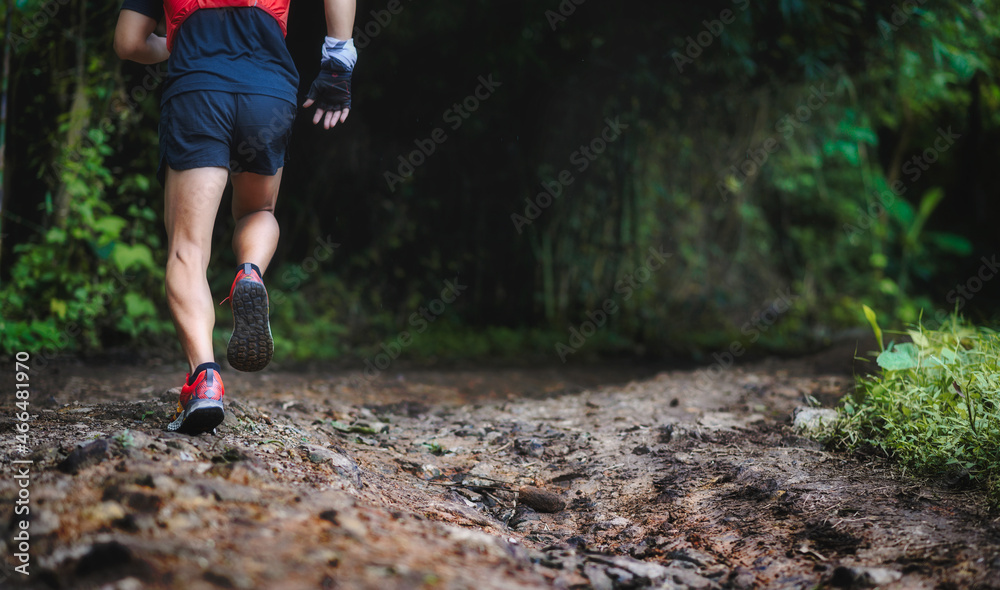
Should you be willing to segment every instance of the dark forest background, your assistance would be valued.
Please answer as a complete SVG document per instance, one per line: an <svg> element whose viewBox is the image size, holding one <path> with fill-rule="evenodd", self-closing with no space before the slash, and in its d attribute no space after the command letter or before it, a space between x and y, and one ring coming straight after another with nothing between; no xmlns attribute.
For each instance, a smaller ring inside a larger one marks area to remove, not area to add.
<svg viewBox="0 0 1000 590"><path fill-rule="evenodd" d="M956 308L977 321L992 323L998 302L992 260L1000 246L997 159L1000 155L999 2L826 0L668 2L371 0L358 3L353 109L346 124L324 133L300 110L277 212L283 235L267 279L279 359L373 358L398 352L414 358L482 358L535 356L576 361L599 354L682 355L806 350L858 332L866 303L898 326L921 319L930 324ZM119 3L88 0L18 0L4 12L10 63L0 261L0 348L48 354L174 347L163 289L162 191L155 178L159 87L166 68L120 62L111 47ZM321 1L293 1L287 42L300 71L302 95L317 72L324 28ZM218 220L210 281L220 301L232 278L231 221L225 201ZM467 287L451 302L438 301L447 282ZM229 319L220 307L218 339L224 345Z"/></svg>

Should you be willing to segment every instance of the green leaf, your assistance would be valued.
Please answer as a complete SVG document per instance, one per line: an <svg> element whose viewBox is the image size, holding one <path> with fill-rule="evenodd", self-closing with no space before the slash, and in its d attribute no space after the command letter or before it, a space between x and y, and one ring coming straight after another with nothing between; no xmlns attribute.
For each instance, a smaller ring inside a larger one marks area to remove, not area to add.
<svg viewBox="0 0 1000 590"><path fill-rule="evenodd" d="M116 244L111 254L111 258L118 270L123 272L128 269L134 266L138 266L141 268L154 268L155 264L150 250L146 245L142 244L131 245L118 243L120 244Z"/></svg>
<svg viewBox="0 0 1000 590"><path fill-rule="evenodd" d="M877 363L883 370L902 370L916 368L919 364L917 348L911 343L903 343L894 347L892 344L877 357Z"/></svg>
<svg viewBox="0 0 1000 590"><path fill-rule="evenodd" d="M57 244L64 244L67 238L67 234L65 230L57 227L52 227L54 228L49 229L46 235L46 241L50 243Z"/></svg>
<svg viewBox="0 0 1000 590"><path fill-rule="evenodd" d="M880 350L885 350L882 337L882 332L877 322L877 318L875 312L869 307L863 304L863 310L866 318L872 328L880 347Z"/></svg>
<svg viewBox="0 0 1000 590"><path fill-rule="evenodd" d="M65 318L67 311L67 305L66 301L61 300L57 299L50 299L50 311L61 319Z"/></svg>
<svg viewBox="0 0 1000 590"><path fill-rule="evenodd" d="M908 334L916 345L921 348L925 348L929 346L929 342L927 338L921 331L915 330L908 330L907 332Z"/></svg>
<svg viewBox="0 0 1000 590"><path fill-rule="evenodd" d="M959 256L968 256L972 253L973 247L972 243L965 237L956 234L941 232L926 232L927 239L941 251Z"/></svg>
<svg viewBox="0 0 1000 590"><path fill-rule="evenodd" d="M939 187L935 187L928 190L921 199L917 216L913 223L908 229L906 239L908 243L915 244L917 241L925 223L944 196L944 191Z"/></svg>
<svg viewBox="0 0 1000 590"><path fill-rule="evenodd" d="M93 222L92 228L98 233L98 244L103 245L107 244L120 236L121 232L127 225L127 221L121 217L114 215L107 215Z"/></svg>
<svg viewBox="0 0 1000 590"><path fill-rule="evenodd" d="M157 313L156 307L150 299L140 294L132 292L129 292L124 295L124 301L127 315L134 318L155 317Z"/></svg>

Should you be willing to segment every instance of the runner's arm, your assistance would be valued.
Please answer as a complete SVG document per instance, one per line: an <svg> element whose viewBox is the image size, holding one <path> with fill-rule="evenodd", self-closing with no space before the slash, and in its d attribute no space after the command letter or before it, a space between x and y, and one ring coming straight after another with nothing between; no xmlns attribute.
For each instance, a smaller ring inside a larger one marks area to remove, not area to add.
<svg viewBox="0 0 1000 590"><path fill-rule="evenodd" d="M328 38L347 40L352 38L356 9L356 0L324 0ZM350 111L349 106L333 110L317 107L313 119L314 124L322 123L325 129L330 129L340 122L345 121ZM350 67L346 73L348 81L346 95L347 104L349 105L350 89ZM304 102L303 107L307 108L313 105L315 100L311 97ZM309 95L313 96L312 89Z"/></svg>
<svg viewBox="0 0 1000 590"><path fill-rule="evenodd" d="M115 32L114 43L115 52L121 59L133 61L144 64L154 64L164 61L169 58L165 37L161 37L154 34L157 23L155 19L135 11L123 9L120 13Z"/></svg>
<svg viewBox="0 0 1000 590"><path fill-rule="evenodd" d="M356 0L325 0L325 11L327 27L327 36L345 40L352 37L355 18L356 6Z"/></svg>

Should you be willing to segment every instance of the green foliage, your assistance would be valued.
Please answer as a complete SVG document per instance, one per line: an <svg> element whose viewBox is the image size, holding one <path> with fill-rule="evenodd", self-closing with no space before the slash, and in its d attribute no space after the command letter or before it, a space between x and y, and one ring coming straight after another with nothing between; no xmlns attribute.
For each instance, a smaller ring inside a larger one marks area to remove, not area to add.
<svg viewBox="0 0 1000 590"><path fill-rule="evenodd" d="M839 441L850 447L868 444L881 449L904 465L925 474L954 477L965 474L988 489L993 501L1000 504L1000 334L992 330L974 326L953 315L939 329L931 330L919 325L905 333L911 342L892 343L876 358L882 374L859 378L855 393L842 401Z"/></svg>
<svg viewBox="0 0 1000 590"><path fill-rule="evenodd" d="M112 178L103 160L110 152L106 137L98 130L90 130L87 143L63 154L58 164L60 189L64 191L68 208L64 222L51 228L36 241L17 245L14 249L17 259L11 270L10 279L0 291L0 328L5 334L2 351L51 349L64 352L76 350L81 346L99 346L101 331L115 327L135 337L144 332L162 330L155 305L146 294L148 284L162 278L162 271L154 262L150 245L139 241L149 229L139 220L128 220L115 214L105 197Z"/></svg>
<svg viewBox="0 0 1000 590"><path fill-rule="evenodd" d="M368 46L358 71L360 111L331 135L297 130L278 208L283 244L269 274L278 358L366 357L410 327L409 318L453 275L469 282L471 289L404 351L407 358L486 357L546 352L609 299L621 308L580 351L674 350L697 355L739 342L755 350L799 350L855 324L860 302L891 311L895 320L914 323L959 260L986 246L966 232L967 219L949 219L964 169L960 142L909 174L905 163L935 145L942 127L983 137L966 155L993 144L1000 133L1000 30L996 0L924 2L916 11L891 0L754 2L664 3L587 3L553 26L538 4L509 6L477 0L461 5L432 0L420 10L405 9ZM46 195L20 214L35 232L12 251L5 240L0 318L5 350L133 342L169 329L162 292L159 189L150 175L155 168L156 103L146 84L158 78L135 64L124 66L112 54L111 29L118 5L77 0L48 8L39 0L17 4L12 128L22 140L8 152L18 195ZM324 23L303 11L288 42L307 82ZM449 135L394 191L382 178L438 125ZM314 250L316 236L332 236L348 248L300 281L282 279ZM572 178L530 224L516 230L509 221L565 170ZM675 59L725 7L735 18L681 70ZM218 234L212 268L215 293L228 290L230 256ZM608 119L625 124L622 134L580 165L580 149L601 138ZM417 51L431 62L447 63L452 76L428 77L403 62ZM671 253L641 284L623 288L644 266L651 248ZM758 327L781 292L794 294L794 303L763 330ZM466 97L482 103L454 128L443 117ZM472 95L479 76L493 76L503 84L484 101ZM222 305L215 340L224 349L230 318ZM400 96L418 96L400 110Z"/></svg>
<svg viewBox="0 0 1000 590"><path fill-rule="evenodd" d="M37 206L45 226L38 225L32 239L13 246L8 278L0 287L0 352L8 354L21 350L44 352L47 356L101 346L124 336L133 340L170 329L163 317L162 292L163 269L153 256L160 246L158 214L144 201L150 185L147 177L132 175L117 179L108 162L115 152L113 147L129 123L128 116L99 117L115 82L110 72L104 71L103 58L94 56L77 72L70 109L57 117L57 125L51 130L51 142L59 147L41 172L48 188Z"/></svg>

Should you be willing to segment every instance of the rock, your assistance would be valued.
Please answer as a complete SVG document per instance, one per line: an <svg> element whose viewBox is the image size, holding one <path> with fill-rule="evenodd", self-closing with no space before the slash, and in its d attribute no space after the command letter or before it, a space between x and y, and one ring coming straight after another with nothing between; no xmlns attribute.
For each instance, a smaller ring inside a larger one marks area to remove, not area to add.
<svg viewBox="0 0 1000 590"><path fill-rule="evenodd" d="M609 520L594 523L591 527L593 531L605 531L628 526L631 522L622 516L618 516Z"/></svg>
<svg viewBox="0 0 1000 590"><path fill-rule="evenodd" d="M259 487L272 480L272 476L262 467L254 462L241 462L237 463L225 463L215 464L205 471L205 475L229 480L234 483L250 486L255 486Z"/></svg>
<svg viewBox="0 0 1000 590"><path fill-rule="evenodd" d="M109 444L108 440L102 438L85 445L79 446L71 452L69 456L61 462L57 467L62 472L75 475L80 471L90 466L98 464L109 458Z"/></svg>
<svg viewBox="0 0 1000 590"><path fill-rule="evenodd" d="M513 447L518 454L533 457L542 457L545 450L543 444L537 439L531 438L533 439L519 439L515 440Z"/></svg>
<svg viewBox="0 0 1000 590"><path fill-rule="evenodd" d="M634 587L634 582L635 576L630 571L619 568L612 567L605 570L605 574L612 579L616 587Z"/></svg>
<svg viewBox="0 0 1000 590"><path fill-rule="evenodd" d="M83 519L97 524L100 526L113 523L113 522L126 516L126 512L120 503L113 501L102 501L100 503L90 506L83 510L82 515Z"/></svg>
<svg viewBox="0 0 1000 590"><path fill-rule="evenodd" d="M180 503L188 510L213 504L218 494L216 485L209 485L205 483L190 483L179 486L174 495L174 500ZM220 484L223 482L211 482L214 484Z"/></svg>
<svg viewBox="0 0 1000 590"><path fill-rule="evenodd" d="M650 585L657 586L669 578L673 571L669 568L655 563L642 561L623 556L610 556L592 555L587 558L592 562L630 572L634 577L639 578L638 582L646 586Z"/></svg>
<svg viewBox="0 0 1000 590"><path fill-rule="evenodd" d="M756 577L750 569L742 566L738 566L730 573L729 580L729 586L736 590L750 590L756 586Z"/></svg>
<svg viewBox="0 0 1000 590"><path fill-rule="evenodd" d="M258 503L263 503L262 495L259 489L250 486L219 480L215 480L210 483L205 485L203 489L209 490L213 498L221 502Z"/></svg>
<svg viewBox="0 0 1000 590"><path fill-rule="evenodd" d="M476 503L484 503L485 501L483 494L478 493L468 489L462 488L457 488L453 491L461 497L471 502Z"/></svg>
<svg viewBox="0 0 1000 590"><path fill-rule="evenodd" d="M835 409L815 408L801 406L796 408L793 414L793 427L797 430L808 436L813 436L822 435L829 430L839 419L839 414Z"/></svg>
<svg viewBox="0 0 1000 590"><path fill-rule="evenodd" d="M539 512L548 513L553 513L562 511L565 507L565 503L559 495L533 486L524 486L518 489L518 500L522 503L530 507Z"/></svg>
<svg viewBox="0 0 1000 590"><path fill-rule="evenodd" d="M167 402L176 405L180 395L181 391L181 387L175 387L167 390L159 396L159 401Z"/></svg>
<svg viewBox="0 0 1000 590"><path fill-rule="evenodd" d="M703 590L718 586L713 581L690 570L672 568L670 576L673 582L686 590Z"/></svg>
<svg viewBox="0 0 1000 590"><path fill-rule="evenodd" d="M467 554L484 554L503 559L511 559L522 564L528 564L530 557L522 545L478 530L460 527L449 526L445 531L449 540L462 549L468 550Z"/></svg>
<svg viewBox="0 0 1000 590"><path fill-rule="evenodd" d="M14 531L19 531L20 522L24 520L29 521L30 535L40 537L58 531L61 525L61 521L57 514L49 510L39 509L32 506L30 512L25 516L14 516L10 522L9 533L13 536Z"/></svg>
<svg viewBox="0 0 1000 590"><path fill-rule="evenodd" d="M352 459L345 455L339 453L335 453L335 457L331 460L331 465L336 473L349 481L359 488L362 487L361 472L359 467Z"/></svg>
<svg viewBox="0 0 1000 590"><path fill-rule="evenodd" d="M217 587L226 588L248 589L254 587L253 581L251 577L245 573L237 571L206 571L202 576L203 579Z"/></svg>
<svg viewBox="0 0 1000 590"><path fill-rule="evenodd" d="M212 463L233 463L250 460L254 457L243 450L233 447L227 449L220 455L216 455L211 458ZM199 450L195 449L194 453L200 454Z"/></svg>
<svg viewBox="0 0 1000 590"><path fill-rule="evenodd" d="M52 446L48 447L44 447L32 453L28 458L36 464L46 463L50 461L55 461L61 458L61 454L59 451L58 447Z"/></svg>
<svg viewBox="0 0 1000 590"><path fill-rule="evenodd" d="M666 556L669 559L689 562L701 567L716 562L715 558L707 553L691 548L684 548L669 552Z"/></svg>
<svg viewBox="0 0 1000 590"><path fill-rule="evenodd" d="M501 444L505 438L505 434L499 431L491 431L486 434L483 440L488 445L495 446Z"/></svg>
<svg viewBox="0 0 1000 590"><path fill-rule="evenodd" d="M131 484L120 484L107 487L102 496L102 500L106 502L118 502L126 508L139 513L154 514L160 511L165 501L163 497L147 488Z"/></svg>
<svg viewBox="0 0 1000 590"><path fill-rule="evenodd" d="M142 581L134 577L129 577L118 581L113 584L109 584L102 586L100 590L141 590L145 587Z"/></svg>
<svg viewBox="0 0 1000 590"><path fill-rule="evenodd" d="M142 431L127 429L115 433L111 438L116 444L125 449L144 449L154 442L152 437Z"/></svg>
<svg viewBox="0 0 1000 590"><path fill-rule="evenodd" d="M319 464L328 464L339 475L358 487L362 486L360 469L356 463L348 456L340 452L317 445L302 445L301 448L306 455L309 461Z"/></svg>
<svg viewBox="0 0 1000 590"><path fill-rule="evenodd" d="M329 463L333 461L337 453L324 447L316 445L302 445L301 448L306 455L309 461L319 464Z"/></svg>
<svg viewBox="0 0 1000 590"><path fill-rule="evenodd" d="M159 528L156 518L150 514L145 514L135 513L133 514L126 514L125 518L117 519L112 523L115 527L126 532L133 533L150 532Z"/></svg>
<svg viewBox="0 0 1000 590"><path fill-rule="evenodd" d="M530 508L524 505L519 505L514 510L507 524L511 529L519 530L520 525L531 522L540 520L540 518L536 512Z"/></svg>
<svg viewBox="0 0 1000 590"><path fill-rule="evenodd" d="M830 582L834 587L849 588L876 587L890 584L901 579L902 575L900 572L886 568L853 566L839 566L834 571Z"/></svg>
<svg viewBox="0 0 1000 590"><path fill-rule="evenodd" d="M586 564L583 569L583 574L590 582L594 590L613 590L614 586L612 579L606 574L604 568L591 564Z"/></svg>
<svg viewBox="0 0 1000 590"><path fill-rule="evenodd" d="M226 429L234 431L238 429L240 425L239 423L239 419L232 410L225 412L223 421L220 426Z"/></svg>
<svg viewBox="0 0 1000 590"><path fill-rule="evenodd" d="M477 476L494 479L497 479L497 466L493 463L484 461L476 464L473 468L469 470L467 475L472 476Z"/></svg>

